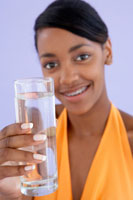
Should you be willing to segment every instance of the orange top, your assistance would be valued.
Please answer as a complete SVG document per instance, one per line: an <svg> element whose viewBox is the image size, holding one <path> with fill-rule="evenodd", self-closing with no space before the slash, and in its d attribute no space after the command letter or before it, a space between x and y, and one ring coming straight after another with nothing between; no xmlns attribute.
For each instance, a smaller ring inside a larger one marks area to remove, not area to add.
<svg viewBox="0 0 133 200"><path fill-rule="evenodd" d="M106 127L93 161L88 175L82 195L80 200L133 200L133 160L128 140L126 131L121 117L119 112L112 104L110 113ZM72 193L71 182L69 161L68 152L67 127L67 113L65 108L59 119L57 131L57 147L58 169L58 177L59 186L57 191L49 195L41 197L35 197L34 200L72 200Z"/></svg>

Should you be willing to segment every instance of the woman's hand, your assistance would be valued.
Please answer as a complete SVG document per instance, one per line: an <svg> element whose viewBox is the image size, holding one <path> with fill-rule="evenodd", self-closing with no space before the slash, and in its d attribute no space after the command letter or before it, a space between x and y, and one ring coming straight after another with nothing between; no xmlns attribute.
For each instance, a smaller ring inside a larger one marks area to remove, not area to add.
<svg viewBox="0 0 133 200"><path fill-rule="evenodd" d="M18 199L16 200L20 199L20 200L22 199L22 195L20 189L20 178L18 177L8 177L10 178L5 178L0 180L0 200L11 200L9 199L13 200Z"/></svg>
<svg viewBox="0 0 133 200"><path fill-rule="evenodd" d="M42 162L45 158L44 154L38 157L38 154L31 152L19 150L19 148L36 145L37 149L41 143L43 143L47 136L39 134L33 135L31 133L31 128L29 128L33 125L30 123L25 124L17 123L18 124L13 124L6 127L1 131L0 132L0 200L11 200L9 199L16 200L23 199L20 190L20 181L19 176L25 175L32 171L34 168L35 164ZM23 165L19 165L20 162L25 164ZM29 197L26 198L29 199Z"/></svg>

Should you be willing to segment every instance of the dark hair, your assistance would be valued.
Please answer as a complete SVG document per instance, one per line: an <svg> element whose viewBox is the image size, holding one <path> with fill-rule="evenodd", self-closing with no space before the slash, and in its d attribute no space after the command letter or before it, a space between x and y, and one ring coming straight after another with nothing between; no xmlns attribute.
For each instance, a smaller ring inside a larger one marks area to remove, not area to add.
<svg viewBox="0 0 133 200"><path fill-rule="evenodd" d="M43 28L49 27L53 27L60 28L67 30L82 37L84 37L90 40L103 44L105 43L108 37L108 30L105 24L99 15L93 7L89 4L84 1L80 0L56 0L47 7L38 17L35 22L34 28L35 34L35 45L37 50L37 31Z"/></svg>

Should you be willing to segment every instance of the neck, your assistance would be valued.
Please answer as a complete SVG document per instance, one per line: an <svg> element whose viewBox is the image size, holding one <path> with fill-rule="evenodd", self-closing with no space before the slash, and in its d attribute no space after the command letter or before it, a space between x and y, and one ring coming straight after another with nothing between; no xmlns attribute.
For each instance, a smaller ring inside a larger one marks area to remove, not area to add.
<svg viewBox="0 0 133 200"><path fill-rule="evenodd" d="M102 136L109 115L111 104L110 106L110 102L108 99L107 94L105 97L101 98L101 100L95 103L95 104L87 113L78 116L68 112L68 129L71 135L79 137L93 136Z"/></svg>

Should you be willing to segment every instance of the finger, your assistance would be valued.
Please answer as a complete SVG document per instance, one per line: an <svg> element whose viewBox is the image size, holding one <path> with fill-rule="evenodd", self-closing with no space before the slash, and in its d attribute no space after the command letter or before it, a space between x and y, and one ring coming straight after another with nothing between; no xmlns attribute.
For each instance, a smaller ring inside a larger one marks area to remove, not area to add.
<svg viewBox="0 0 133 200"><path fill-rule="evenodd" d="M5 148L4 149L0 149L0 164L4 163L8 161L22 162L29 163L39 163L46 160L46 156L44 155L39 154L26 151L19 150L15 149Z"/></svg>
<svg viewBox="0 0 133 200"><path fill-rule="evenodd" d="M38 145L36 144L41 143L45 141L47 137L46 135L42 134L37 134L33 135L31 134L27 134L29 135L25 135L13 136L7 137L1 140L0 141L0 149L3 148L16 148L28 146L33 145Z"/></svg>
<svg viewBox="0 0 133 200"><path fill-rule="evenodd" d="M56 134L56 127L52 126L54 127L50 127L46 129L39 132L39 134L45 134L49 137L57 135Z"/></svg>
<svg viewBox="0 0 133 200"><path fill-rule="evenodd" d="M7 126L0 131L0 140L9 136L17 135L20 134L29 133L29 130L30 132L33 126L33 124L31 123L23 123L25 124L21 123L14 123L16 124L12 124L8 126Z"/></svg>
<svg viewBox="0 0 133 200"><path fill-rule="evenodd" d="M25 175L31 172L35 169L35 165L31 165L27 166L0 166L0 179L2 179L8 177L20 176Z"/></svg>

